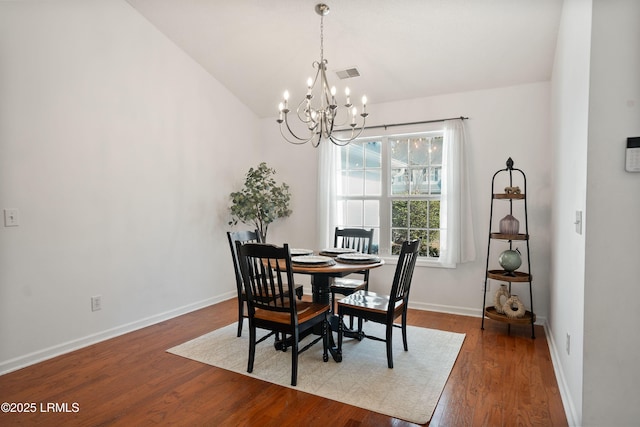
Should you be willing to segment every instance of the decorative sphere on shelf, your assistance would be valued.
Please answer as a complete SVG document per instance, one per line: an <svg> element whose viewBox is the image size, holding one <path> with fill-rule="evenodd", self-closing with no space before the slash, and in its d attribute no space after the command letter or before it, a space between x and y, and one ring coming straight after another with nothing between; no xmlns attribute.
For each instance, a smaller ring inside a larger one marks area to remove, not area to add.
<svg viewBox="0 0 640 427"><path fill-rule="evenodd" d="M506 250L500 254L498 261L504 270L511 273L516 270L521 266L522 262L521 256L519 250Z"/></svg>

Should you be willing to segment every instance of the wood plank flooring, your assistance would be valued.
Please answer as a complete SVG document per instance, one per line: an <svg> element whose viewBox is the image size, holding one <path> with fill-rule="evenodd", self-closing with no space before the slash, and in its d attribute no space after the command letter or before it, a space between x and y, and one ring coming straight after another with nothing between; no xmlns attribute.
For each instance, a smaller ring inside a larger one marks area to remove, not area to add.
<svg viewBox="0 0 640 427"><path fill-rule="evenodd" d="M230 300L5 375L0 377L0 402L35 403L37 410L32 413L0 413L0 425L131 426L171 425L186 426L408 426L413 424L354 407L232 373L167 353L166 349L236 321L236 300ZM567 426L566 420L543 328L536 327L536 340L530 338L530 327L512 326L509 336L505 324L487 320L484 331L480 330L481 319L410 309L408 324L468 334L429 426Z"/></svg>

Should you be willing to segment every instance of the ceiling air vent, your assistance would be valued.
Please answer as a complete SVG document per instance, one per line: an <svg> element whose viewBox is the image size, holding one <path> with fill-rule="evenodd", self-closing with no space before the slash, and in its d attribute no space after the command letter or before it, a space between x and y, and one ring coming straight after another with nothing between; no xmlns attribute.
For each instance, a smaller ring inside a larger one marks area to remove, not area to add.
<svg viewBox="0 0 640 427"><path fill-rule="evenodd" d="M353 67L343 70L336 71L336 75L341 79L344 79L356 77L360 76L360 74L357 68Z"/></svg>

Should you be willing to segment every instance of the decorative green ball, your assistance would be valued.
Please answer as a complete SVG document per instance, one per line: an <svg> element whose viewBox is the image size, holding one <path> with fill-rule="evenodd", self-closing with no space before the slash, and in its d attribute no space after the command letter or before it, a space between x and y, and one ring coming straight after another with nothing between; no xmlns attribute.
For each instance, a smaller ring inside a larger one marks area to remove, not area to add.
<svg viewBox="0 0 640 427"><path fill-rule="evenodd" d="M498 261L505 271L512 272L518 269L522 265L522 260L519 252L514 250L506 250L500 254Z"/></svg>

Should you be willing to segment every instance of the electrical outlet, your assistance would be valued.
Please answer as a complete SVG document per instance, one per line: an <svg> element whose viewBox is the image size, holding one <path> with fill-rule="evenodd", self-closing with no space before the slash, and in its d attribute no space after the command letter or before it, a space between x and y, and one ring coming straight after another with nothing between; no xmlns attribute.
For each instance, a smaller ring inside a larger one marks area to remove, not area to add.
<svg viewBox="0 0 640 427"><path fill-rule="evenodd" d="M95 296L91 297L91 309L93 312L101 310L102 306L101 299L101 295L97 295L99 296Z"/></svg>
<svg viewBox="0 0 640 427"><path fill-rule="evenodd" d="M570 355L570 335L568 332L566 335L566 349L567 355Z"/></svg>

